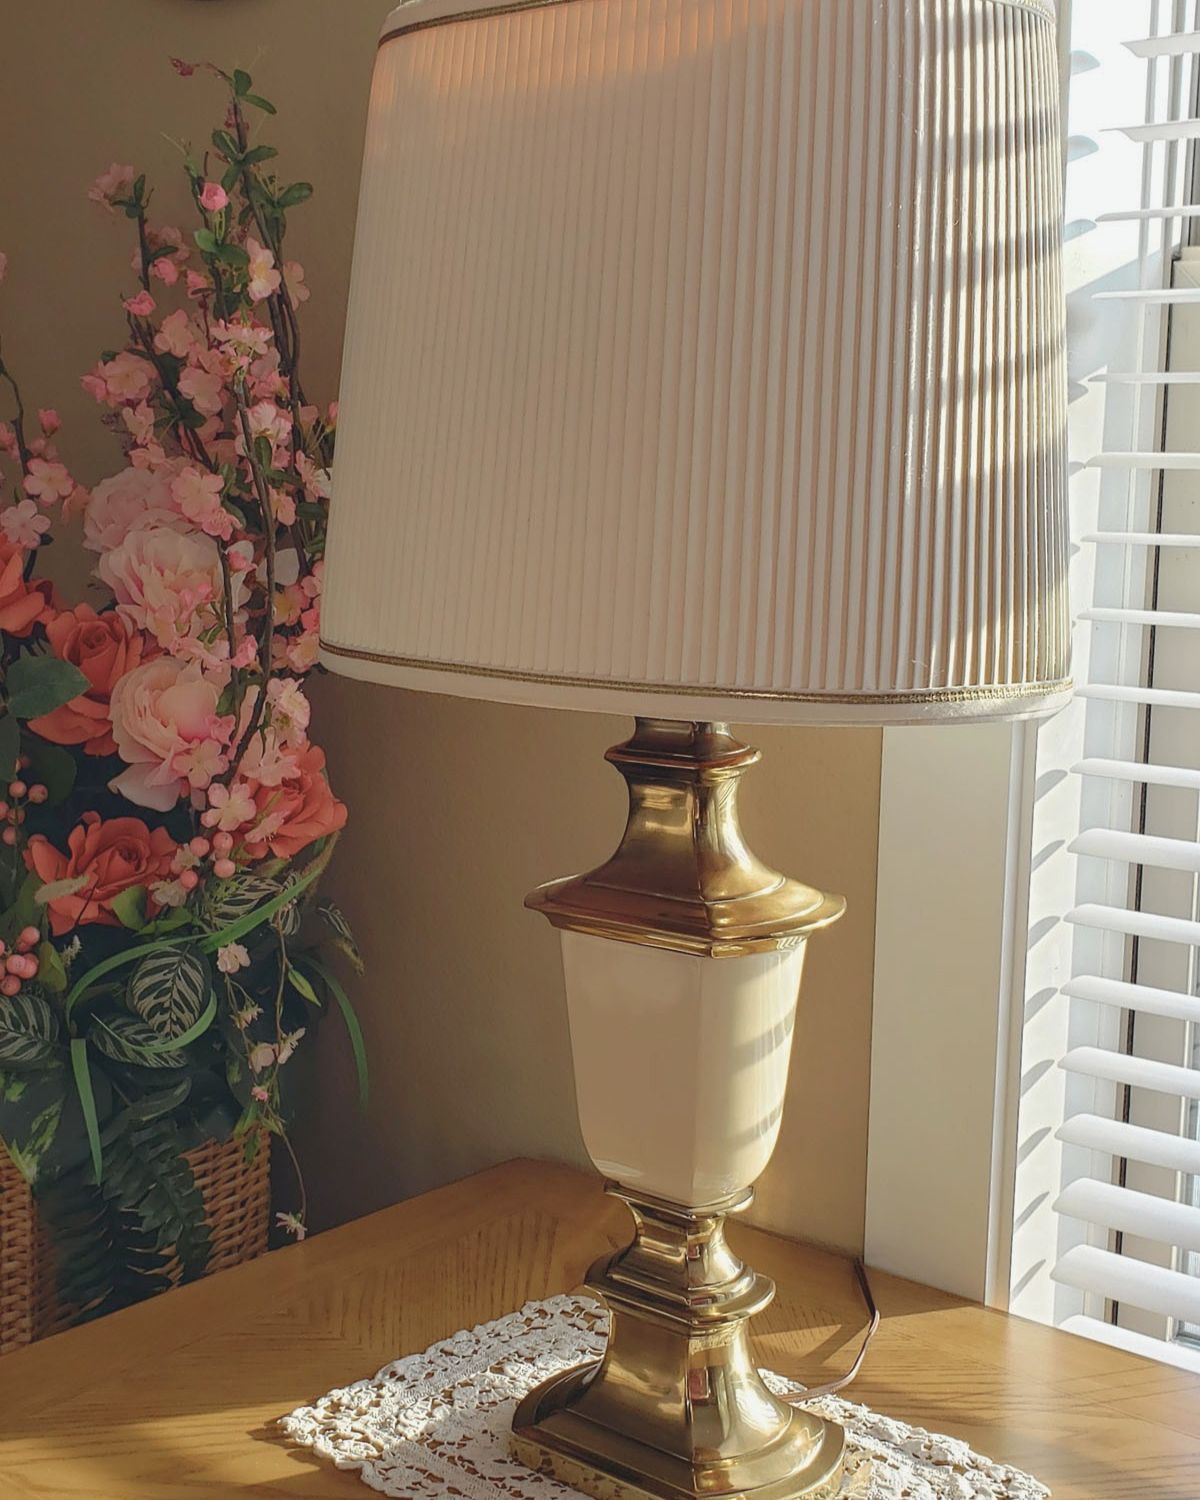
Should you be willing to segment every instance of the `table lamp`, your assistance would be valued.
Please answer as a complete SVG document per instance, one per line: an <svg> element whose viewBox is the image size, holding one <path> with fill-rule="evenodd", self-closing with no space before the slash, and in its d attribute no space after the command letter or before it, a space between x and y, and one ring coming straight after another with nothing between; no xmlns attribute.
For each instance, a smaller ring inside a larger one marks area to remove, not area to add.
<svg viewBox="0 0 1200 1500"><path fill-rule="evenodd" d="M1040 0L407 0L385 23L372 86L349 310L322 630L322 661L337 673L403 687L531 705L630 713L637 727L608 757L629 785L629 821L616 853L598 869L540 887L527 900L560 930L580 1122L589 1155L634 1216L633 1243L588 1272L611 1317L607 1354L531 1393L514 1417L515 1454L593 1496L786 1499L836 1493L843 1460L841 1429L772 1395L752 1358L747 1322L774 1293L726 1244L724 1218L747 1205L779 1129L805 942L844 902L778 874L750 853L738 828L738 782L759 755L732 735L727 722L900 724L1049 714L1066 699L1068 662L1058 77L1054 11Z"/></svg>

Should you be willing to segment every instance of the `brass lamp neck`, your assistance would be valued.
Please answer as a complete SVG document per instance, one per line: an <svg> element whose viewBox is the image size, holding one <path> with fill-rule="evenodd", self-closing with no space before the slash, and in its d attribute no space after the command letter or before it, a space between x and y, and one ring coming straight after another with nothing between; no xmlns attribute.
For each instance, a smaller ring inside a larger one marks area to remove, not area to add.
<svg viewBox="0 0 1200 1500"><path fill-rule="evenodd" d="M845 902L788 879L757 858L747 847L739 822L737 800L742 775L761 758L759 751L736 740L725 723L638 718L631 739L609 750L606 757L626 780L630 806L624 836L614 855L596 870L537 888L525 903L544 914L558 927L706 956L725 957L796 945L811 931L840 917Z"/></svg>

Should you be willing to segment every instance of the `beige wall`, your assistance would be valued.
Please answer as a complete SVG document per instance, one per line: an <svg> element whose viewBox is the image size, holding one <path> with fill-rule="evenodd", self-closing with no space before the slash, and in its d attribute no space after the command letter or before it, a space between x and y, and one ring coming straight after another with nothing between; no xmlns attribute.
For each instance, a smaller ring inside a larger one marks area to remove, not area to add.
<svg viewBox="0 0 1200 1500"><path fill-rule="evenodd" d="M375 1069L371 1109L364 1120L351 1104L346 1049L334 1022L326 1029L298 1136L318 1224L344 1219L517 1153L584 1160L575 1117L556 938L520 904L531 885L596 861L611 849L622 823L622 787L601 753L626 730L622 720L510 708L394 692L327 678L314 686L319 734L352 819L329 884L357 927L370 969L356 991ZM268 137L282 149L282 170L315 183L315 201L294 217L293 246L314 291L304 315L307 387L318 400L335 394L367 86L382 0L8 0L0 26L0 98L6 159L0 194L0 247L10 254L9 280L0 292L5 357L21 375L28 405L57 405L64 415L64 452L82 478L93 481L116 466L115 448L76 379L121 332L118 292L132 289L124 227L85 202L87 182L111 160L131 161L160 183L160 212L181 204L176 150L163 136L205 141L217 106L216 85L199 75L180 81L166 64L168 54L246 67L281 109ZM880 736L876 731L773 731L755 735L768 757L746 787L747 832L762 855L802 879L848 895L851 914L812 946L781 1146L760 1187L759 1219L798 1234L853 1248L862 1244ZM56 561L64 578L78 568L67 547Z"/></svg>

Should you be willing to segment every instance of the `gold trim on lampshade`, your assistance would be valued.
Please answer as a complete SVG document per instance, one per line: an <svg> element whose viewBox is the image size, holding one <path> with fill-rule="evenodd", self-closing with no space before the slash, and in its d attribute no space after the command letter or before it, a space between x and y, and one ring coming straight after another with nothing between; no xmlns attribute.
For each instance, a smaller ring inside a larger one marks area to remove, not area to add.
<svg viewBox="0 0 1200 1500"><path fill-rule="evenodd" d="M390 17L376 61L355 254L329 544L323 660L352 675L514 701L741 721L1012 717L1061 703L1068 675L1060 172L1055 33L1048 7L1008 0L566 0L527 6L413 0Z"/></svg>

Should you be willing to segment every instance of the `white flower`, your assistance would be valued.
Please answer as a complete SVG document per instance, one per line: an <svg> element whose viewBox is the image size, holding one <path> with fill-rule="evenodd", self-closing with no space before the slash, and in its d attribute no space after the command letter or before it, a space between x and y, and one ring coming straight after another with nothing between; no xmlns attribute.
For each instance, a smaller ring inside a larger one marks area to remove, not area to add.
<svg viewBox="0 0 1200 1500"><path fill-rule="evenodd" d="M176 880L155 882L151 887L151 892L156 902L163 907L180 907L186 903L189 893L180 882Z"/></svg>
<svg viewBox="0 0 1200 1500"><path fill-rule="evenodd" d="M294 1032L285 1034L278 1049L277 1060L280 1065L286 1063L293 1054L298 1043L305 1036L305 1028L301 1027Z"/></svg>
<svg viewBox="0 0 1200 1500"><path fill-rule="evenodd" d="M250 965L250 957L246 948L242 944L234 942L223 945L218 948L217 961L218 969L225 974L232 974Z"/></svg>
<svg viewBox="0 0 1200 1500"><path fill-rule="evenodd" d="M297 1214L279 1212L276 1216L277 1227L290 1233L299 1241L304 1239L306 1234L306 1226Z"/></svg>
<svg viewBox="0 0 1200 1500"><path fill-rule="evenodd" d="M249 1056L249 1066L253 1072L258 1073L269 1067L275 1061L276 1049L271 1043L259 1043L252 1050Z"/></svg>

